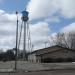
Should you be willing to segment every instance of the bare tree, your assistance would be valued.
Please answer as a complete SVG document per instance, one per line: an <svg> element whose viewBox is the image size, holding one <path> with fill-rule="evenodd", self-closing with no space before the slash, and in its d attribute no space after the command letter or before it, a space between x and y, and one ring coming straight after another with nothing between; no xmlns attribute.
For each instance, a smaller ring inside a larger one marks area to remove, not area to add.
<svg viewBox="0 0 75 75"><path fill-rule="evenodd" d="M70 33L57 33L57 37L56 35L57 39L57 45L66 47L67 48L71 49L75 49L75 33L74 33L68 32Z"/></svg>
<svg viewBox="0 0 75 75"><path fill-rule="evenodd" d="M74 50L75 48L75 33L69 32L67 38L67 43L68 41L69 48Z"/></svg>

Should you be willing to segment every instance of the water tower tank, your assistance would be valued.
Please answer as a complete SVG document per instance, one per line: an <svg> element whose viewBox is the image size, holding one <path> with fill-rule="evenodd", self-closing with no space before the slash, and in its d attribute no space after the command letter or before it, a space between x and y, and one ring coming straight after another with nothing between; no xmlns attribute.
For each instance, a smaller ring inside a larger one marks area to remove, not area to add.
<svg viewBox="0 0 75 75"><path fill-rule="evenodd" d="M29 12L27 11L22 11L22 19L23 21L27 21L28 20L28 16Z"/></svg>

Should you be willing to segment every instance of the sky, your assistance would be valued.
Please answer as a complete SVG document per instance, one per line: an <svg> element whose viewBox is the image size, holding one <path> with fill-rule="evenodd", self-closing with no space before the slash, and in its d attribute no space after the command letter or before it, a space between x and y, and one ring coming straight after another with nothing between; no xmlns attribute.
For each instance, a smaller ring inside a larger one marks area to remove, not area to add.
<svg viewBox="0 0 75 75"><path fill-rule="evenodd" d="M19 13L19 22L20 20L19 25L21 21L21 12L26 9L29 13L29 20L31 35L31 39L33 46L34 44L34 49L44 48L45 46L45 42L49 42L53 40L51 39L55 38L55 35L59 32L70 32L74 31L75 33L75 0L0 0L0 48L3 49L11 49L15 47L15 37L16 33L15 35L16 29L16 17L15 12L18 11Z"/></svg>

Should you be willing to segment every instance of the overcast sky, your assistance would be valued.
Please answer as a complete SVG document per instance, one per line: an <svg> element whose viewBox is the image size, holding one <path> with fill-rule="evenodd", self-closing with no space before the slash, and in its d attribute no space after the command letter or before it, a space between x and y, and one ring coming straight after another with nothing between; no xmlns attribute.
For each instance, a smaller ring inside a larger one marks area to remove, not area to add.
<svg viewBox="0 0 75 75"><path fill-rule="evenodd" d="M50 36L54 36L57 32L66 32L75 31L75 0L0 0L0 48L7 49L14 48L15 46L15 32L16 22L16 18L15 11L19 11L19 21L21 17L21 13L25 8L28 12L29 10L29 18L30 26L31 34L32 44L34 45L35 49L42 48L44 47L44 42L51 40Z"/></svg>

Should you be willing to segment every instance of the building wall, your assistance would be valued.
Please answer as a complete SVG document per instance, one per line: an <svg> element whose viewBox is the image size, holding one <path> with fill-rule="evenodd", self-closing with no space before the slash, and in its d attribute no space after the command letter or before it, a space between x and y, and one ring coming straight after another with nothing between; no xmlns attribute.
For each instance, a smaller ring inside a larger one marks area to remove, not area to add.
<svg viewBox="0 0 75 75"><path fill-rule="evenodd" d="M41 62L62 62L75 61L75 52L71 51L69 51L65 49L66 50L61 50L51 53L49 53L41 55L40 56L41 59L38 60L41 60Z"/></svg>
<svg viewBox="0 0 75 75"><path fill-rule="evenodd" d="M29 54L28 57L28 61L32 62L36 62L36 53L32 53L34 54Z"/></svg>
<svg viewBox="0 0 75 75"><path fill-rule="evenodd" d="M41 55L41 59L51 58L55 59L56 58L75 58L75 52L69 51L65 49L66 50L62 50L51 53L46 53L48 54Z"/></svg>

